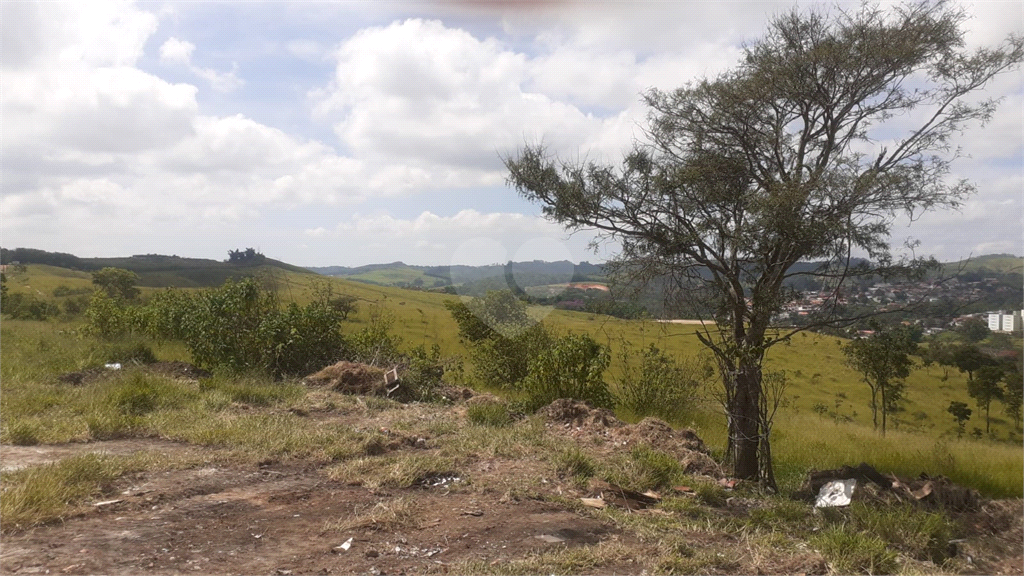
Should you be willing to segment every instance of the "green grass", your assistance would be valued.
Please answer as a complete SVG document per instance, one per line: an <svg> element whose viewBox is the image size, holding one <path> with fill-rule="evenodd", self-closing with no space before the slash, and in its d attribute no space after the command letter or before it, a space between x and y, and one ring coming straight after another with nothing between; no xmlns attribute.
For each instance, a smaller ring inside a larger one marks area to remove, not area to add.
<svg viewBox="0 0 1024 576"><path fill-rule="evenodd" d="M797 335L790 344L775 345L767 354L767 369L785 369L791 381L785 404L776 416L772 442L780 483L795 488L809 467L824 469L866 461L883 471L915 476L920 473L943 474L992 496L1024 496L1021 442L998 403L993 408L992 428L999 441L954 438L954 422L945 409L953 399L975 405L966 392L966 377L953 370L944 381L940 367L921 368L908 377L905 410L895 416L886 439L871 430L868 387L844 363L840 339L816 334ZM99 363L96 344L79 336L75 323L47 323L5 320L0 326L3 344L0 350L0 376L5 384L0 402L0 416L16 415L14 422L4 419L4 438L44 442L89 438L83 415L53 407L78 394L49 383L54 375ZM383 307L395 316L394 332L402 338L402 348L438 344L443 355L469 356L459 339L456 325L442 303L454 296L364 284L332 278L336 293L357 297L358 309L342 327L352 333L366 326L375 307ZM638 348L654 343L671 355L696 355L703 349L693 334L697 327L625 320L590 314L537 309L533 311L557 332L586 332L613 349L613 360L606 377L612 382L622 369L618 350L624 340ZM692 426L712 449L720 453L725 444L725 423L719 409L710 401L687 410L685 417L673 424ZM217 408L236 402L258 404L293 401L267 394L267 389L245 385L233 392L226 382L203 392L203 402ZM319 276L277 270L273 279L282 298L303 303L311 299L311 282ZM29 265L30 281L50 290L60 284L89 285L89 280L54 268ZM150 343L158 359L189 359L179 343ZM822 402L841 419L816 416L811 407ZM513 446L494 445L504 453L516 452ZM967 426L981 425L977 414ZM143 421L149 433L159 433Z"/></svg>
<svg viewBox="0 0 1024 576"><path fill-rule="evenodd" d="M846 530L840 527L834 527L826 530L810 539L810 544L819 550L829 563L831 573L839 574L891 574L897 570L897 553L887 547L884 541L877 536Z"/></svg>
<svg viewBox="0 0 1024 576"><path fill-rule="evenodd" d="M0 515L3 519L4 531L21 530L34 525L58 520L75 511L88 499L102 497L111 494L112 483L124 473L161 466L160 459L145 452L129 457L116 457L88 454L66 458L58 462L2 474L3 489L0 493Z"/></svg>
<svg viewBox="0 0 1024 576"><path fill-rule="evenodd" d="M506 404L501 402L485 402L471 405L467 407L467 417L471 423L484 426L502 427L511 424L512 419Z"/></svg>

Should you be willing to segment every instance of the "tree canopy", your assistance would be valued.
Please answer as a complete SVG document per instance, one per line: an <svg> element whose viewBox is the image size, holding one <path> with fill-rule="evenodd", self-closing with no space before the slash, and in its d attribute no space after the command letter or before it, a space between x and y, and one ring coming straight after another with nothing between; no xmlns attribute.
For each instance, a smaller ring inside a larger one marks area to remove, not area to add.
<svg viewBox="0 0 1024 576"><path fill-rule="evenodd" d="M772 479L767 447L769 425L757 415L762 392L761 367L766 349L791 334L774 322L784 305L797 295L783 283L798 276L812 276L830 286L831 294L807 328L844 322L839 288L851 278L922 271L929 261L891 252L888 233L900 213L915 218L925 210L955 208L974 190L968 182L949 180L950 163L960 154L952 139L969 125L987 121L997 102L976 95L994 76L1018 65L1024 54L1023 38L1011 35L1001 46L967 50L963 37L967 12L944 2L903 4L889 9L866 5L854 11L795 9L772 19L764 36L748 45L738 66L716 77L697 80L673 91L650 90L643 98L650 109L646 133L617 167L590 161L571 162L552 157L542 144L529 145L505 160L510 182L523 197L541 204L545 215L573 230L593 229L622 248L611 269L643 283L668 277L678 306L702 315L710 309L718 329L698 333L716 357L723 380L729 428L727 453L738 477ZM799 262L824 262L819 267L793 267Z"/></svg>
<svg viewBox="0 0 1024 576"><path fill-rule="evenodd" d="M879 429L878 413L881 413L881 434L885 436L888 414L894 412L902 398L905 386L904 379L909 376L915 364L909 355L918 353L918 347L907 329L899 328L884 330L878 329L871 337L855 339L842 348L849 365L860 373L871 391L870 405L875 429Z"/></svg>
<svg viewBox="0 0 1024 576"><path fill-rule="evenodd" d="M135 272L129 270L112 267L106 267L92 273L92 283L105 292L110 298L126 300L132 300L140 294L140 290L136 287L139 277Z"/></svg>

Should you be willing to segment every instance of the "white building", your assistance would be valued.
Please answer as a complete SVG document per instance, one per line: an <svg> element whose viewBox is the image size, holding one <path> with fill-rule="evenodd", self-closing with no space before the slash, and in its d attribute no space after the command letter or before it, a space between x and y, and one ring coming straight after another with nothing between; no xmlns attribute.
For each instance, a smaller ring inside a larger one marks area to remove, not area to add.
<svg viewBox="0 0 1024 576"><path fill-rule="evenodd" d="M989 313L988 318L988 325L990 330L996 332L1004 332L1008 333L1020 331L1024 325L1022 322L1022 311L1018 310L1010 313L1002 311Z"/></svg>

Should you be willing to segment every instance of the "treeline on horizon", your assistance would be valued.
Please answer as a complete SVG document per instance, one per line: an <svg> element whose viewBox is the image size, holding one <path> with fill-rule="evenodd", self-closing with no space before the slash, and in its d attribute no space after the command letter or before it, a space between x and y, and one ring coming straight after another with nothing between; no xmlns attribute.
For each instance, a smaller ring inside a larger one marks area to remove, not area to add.
<svg viewBox="0 0 1024 576"><path fill-rule="evenodd" d="M141 286L163 286L200 287L218 285L229 277L236 277L242 268L269 265L292 271L344 277L360 273L398 268L414 269L435 280L410 284L398 283L400 287L448 292L472 296L484 296L488 291L511 288L521 298L536 304L553 305L560 308L631 318L644 316L665 317L669 316L657 285L633 294L616 285L601 264L534 261L487 265L417 266L399 262L353 267L332 266L303 268L268 258L253 248L229 250L225 261L154 254L134 255L129 257L83 258L67 253L20 247L15 249L0 248L0 264L39 264L90 272L109 267L128 269L139 274ZM1017 256L1005 254L974 257L966 268L954 262L943 266L963 282L977 282L994 278L999 286L1008 287L972 302L942 301L928 303L915 313L898 315L905 319L921 316L946 317L995 309L1014 309L1019 307L1022 294L1022 275L1020 266L1006 266L1006 259L1020 260ZM566 283L601 282L609 284L611 292L569 289L550 297L529 296L524 288ZM796 278L792 288L804 292L821 289L806 276ZM798 267L813 271L816 263L804 263ZM572 265L571 278L565 274Z"/></svg>

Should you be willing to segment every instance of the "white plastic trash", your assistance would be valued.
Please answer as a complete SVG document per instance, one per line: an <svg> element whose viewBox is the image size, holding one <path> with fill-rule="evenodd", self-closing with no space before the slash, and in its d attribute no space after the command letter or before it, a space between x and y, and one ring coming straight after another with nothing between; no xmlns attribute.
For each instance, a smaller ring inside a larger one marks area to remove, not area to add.
<svg viewBox="0 0 1024 576"><path fill-rule="evenodd" d="M832 480L821 487L814 506L818 508L848 506L851 502L854 489L856 485L856 479Z"/></svg>
<svg viewBox="0 0 1024 576"><path fill-rule="evenodd" d="M120 370L122 367L121 363L107 363L109 364L105 364L105 368L115 370Z"/></svg>

